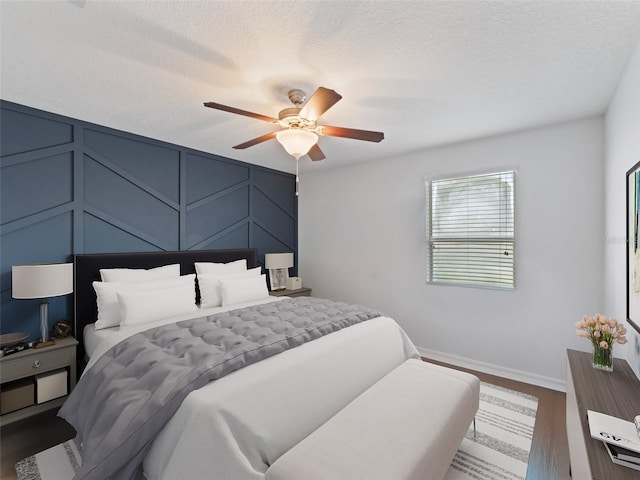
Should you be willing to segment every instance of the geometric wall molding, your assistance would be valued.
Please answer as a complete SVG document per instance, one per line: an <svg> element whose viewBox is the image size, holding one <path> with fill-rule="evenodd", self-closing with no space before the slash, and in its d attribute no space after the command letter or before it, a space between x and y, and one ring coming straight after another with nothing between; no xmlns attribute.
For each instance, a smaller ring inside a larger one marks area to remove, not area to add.
<svg viewBox="0 0 640 480"><path fill-rule="evenodd" d="M11 266L15 264L65 262L71 254L111 252L231 248L257 247L259 263L264 264L264 253L292 251L297 265L297 200L295 194L295 177L290 174L163 142L0 100L1 129L0 168L0 333L27 331L33 340L38 337L38 302L11 299ZM70 301L64 297L50 301L50 322L70 317Z"/></svg>

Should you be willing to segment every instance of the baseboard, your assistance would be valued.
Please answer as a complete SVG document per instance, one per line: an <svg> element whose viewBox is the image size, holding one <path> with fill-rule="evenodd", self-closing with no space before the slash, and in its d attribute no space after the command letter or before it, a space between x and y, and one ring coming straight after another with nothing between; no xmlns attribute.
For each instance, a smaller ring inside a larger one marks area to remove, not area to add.
<svg viewBox="0 0 640 480"><path fill-rule="evenodd" d="M538 386L561 392L566 392L566 380L562 380L543 376L504 367L446 353L436 351L420 347L416 347L421 356L441 362L456 366L473 370L513 380Z"/></svg>

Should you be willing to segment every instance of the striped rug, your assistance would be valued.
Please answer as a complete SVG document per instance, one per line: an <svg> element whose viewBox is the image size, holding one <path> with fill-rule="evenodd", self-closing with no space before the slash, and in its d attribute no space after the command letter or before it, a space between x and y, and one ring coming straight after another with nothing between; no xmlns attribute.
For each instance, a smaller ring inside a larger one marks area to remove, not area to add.
<svg viewBox="0 0 640 480"><path fill-rule="evenodd" d="M453 460L444 480L513 480L526 478L529 454L532 439L537 407L537 398L532 396L483 382L480 388L480 404L476 419L476 433L475 438L472 425Z"/></svg>
<svg viewBox="0 0 640 480"><path fill-rule="evenodd" d="M476 416L476 436L471 426L452 462L444 480L506 480L525 479L537 406L537 398L528 395L486 383L481 383L479 411ZM16 466L18 480L71 480L81 461L81 453L77 450L73 441L68 441L20 461Z"/></svg>

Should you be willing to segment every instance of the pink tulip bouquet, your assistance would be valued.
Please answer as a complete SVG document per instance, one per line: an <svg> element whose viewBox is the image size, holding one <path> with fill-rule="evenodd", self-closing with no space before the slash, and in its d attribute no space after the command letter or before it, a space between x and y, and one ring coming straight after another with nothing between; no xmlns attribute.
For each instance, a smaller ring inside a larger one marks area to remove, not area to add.
<svg viewBox="0 0 640 480"><path fill-rule="evenodd" d="M588 338L594 347L592 363L595 369L596 368L608 371L613 371L613 356L612 352L614 343L618 343L623 344L627 343L626 332L624 325L613 318L609 318L601 314L597 314L592 317L584 315L581 321L576 322L575 326L577 327L576 334L581 337Z"/></svg>

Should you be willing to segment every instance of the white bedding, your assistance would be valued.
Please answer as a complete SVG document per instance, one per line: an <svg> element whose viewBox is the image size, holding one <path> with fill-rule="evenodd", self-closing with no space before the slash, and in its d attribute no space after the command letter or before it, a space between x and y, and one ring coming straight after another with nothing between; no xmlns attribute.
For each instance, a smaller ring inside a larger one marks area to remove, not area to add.
<svg viewBox="0 0 640 480"><path fill-rule="evenodd" d="M396 322L387 317L380 317L344 329L246 367L191 393L155 440L144 462L145 475L150 480L179 480L197 478L216 480L236 480L263 479L267 468L281 455L317 428L378 380L408 358L419 358L417 350ZM85 331L88 337L98 334L103 337L93 350L88 368L109 348L128 336L158 324L149 324L136 327L116 328L107 333ZM247 304L201 310L191 317L247 306ZM280 297L250 303L254 304L280 300Z"/></svg>
<svg viewBox="0 0 640 480"><path fill-rule="evenodd" d="M96 330L93 323L86 325L83 332L83 336L85 351L90 360L85 369L85 371L105 352L113 346L133 334L166 324L189 319L228 311L241 308L283 300L288 297L270 297L265 299L239 304L228 306L222 306L206 308L198 308L197 311L171 318L155 322L129 326L120 326Z"/></svg>
<svg viewBox="0 0 640 480"><path fill-rule="evenodd" d="M96 330L94 322L90 324L85 325L83 335L84 345L86 357L89 358L93 355L99 345L102 341L107 339L115 333L119 331L118 327L109 328Z"/></svg>

